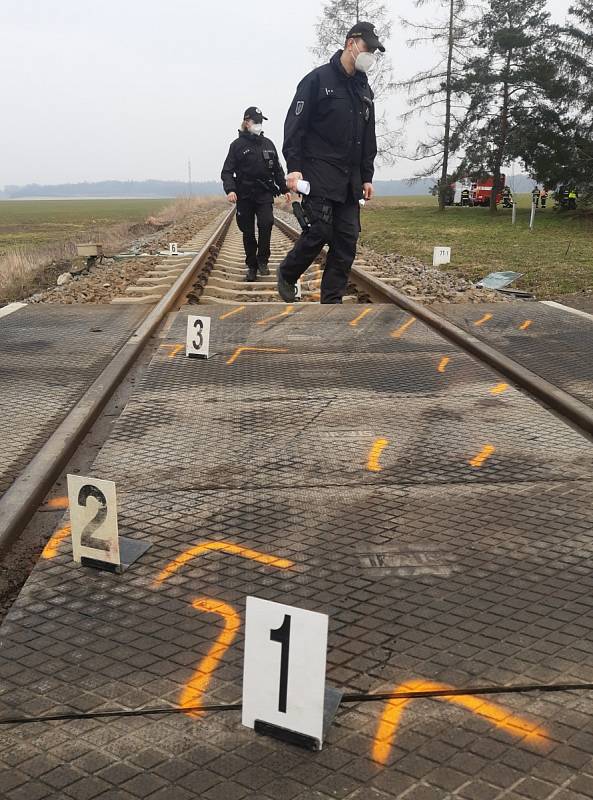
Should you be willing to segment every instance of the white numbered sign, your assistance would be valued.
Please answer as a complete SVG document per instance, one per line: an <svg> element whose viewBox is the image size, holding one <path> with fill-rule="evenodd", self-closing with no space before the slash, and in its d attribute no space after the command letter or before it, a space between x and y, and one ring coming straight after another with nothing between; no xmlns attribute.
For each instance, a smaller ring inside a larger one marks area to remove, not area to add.
<svg viewBox="0 0 593 800"><path fill-rule="evenodd" d="M170 243L169 246L169 253L171 256L176 255L178 255L178 243Z"/></svg>
<svg viewBox="0 0 593 800"><path fill-rule="evenodd" d="M435 247L433 251L433 266L437 266L442 264L446 264L450 263L451 257L451 247Z"/></svg>
<svg viewBox="0 0 593 800"><path fill-rule="evenodd" d="M257 719L323 741L323 723L328 621L327 615L253 597L247 597L246 615L242 724L253 728Z"/></svg>
<svg viewBox="0 0 593 800"><path fill-rule="evenodd" d="M87 558L118 566L120 565L119 539L118 534L116 488L112 481L101 480L72 475L67 475L73 554L74 561L80 563L82 558Z"/></svg>
<svg viewBox="0 0 593 800"><path fill-rule="evenodd" d="M209 347L210 325L211 319L208 317L188 316L187 334L186 341L186 356L189 357L203 358L207 359L209 356Z"/></svg>

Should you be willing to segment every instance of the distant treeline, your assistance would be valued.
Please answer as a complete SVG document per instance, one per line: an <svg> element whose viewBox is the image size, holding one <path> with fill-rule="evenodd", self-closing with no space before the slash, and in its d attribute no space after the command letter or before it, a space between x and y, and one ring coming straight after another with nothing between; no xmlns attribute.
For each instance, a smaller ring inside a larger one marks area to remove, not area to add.
<svg viewBox="0 0 593 800"><path fill-rule="evenodd" d="M186 182L174 181L147 180L145 181L115 181L87 182L72 184L49 185L31 184L24 186L6 186L4 192L0 192L0 197L7 199L36 198L128 198L132 197L159 198L186 196L191 192ZM383 196L418 195L426 195L435 184L435 179L426 178L412 183L406 180L375 181L374 185L378 195ZM216 196L222 194L222 185L218 181L192 182L191 193L195 196ZM531 190L534 182L522 174L509 180L515 192L526 192Z"/></svg>

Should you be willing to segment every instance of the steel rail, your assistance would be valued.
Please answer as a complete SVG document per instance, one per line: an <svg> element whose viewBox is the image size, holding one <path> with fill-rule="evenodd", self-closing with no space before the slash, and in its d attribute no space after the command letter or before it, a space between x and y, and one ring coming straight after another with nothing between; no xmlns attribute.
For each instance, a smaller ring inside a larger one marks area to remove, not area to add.
<svg viewBox="0 0 593 800"><path fill-rule="evenodd" d="M491 368L552 410L581 433L593 440L593 409L555 385L494 348L458 327L443 317L385 283L359 266L353 264L351 272L351 280L375 302L388 302L396 305L424 323L446 339ZM299 232L287 223L276 218L276 223L281 230L293 239L298 238Z"/></svg>
<svg viewBox="0 0 593 800"><path fill-rule="evenodd" d="M234 215L234 209L230 209L207 241L167 292L149 313L59 425L53 433L0 499L0 552L5 551L19 536L53 485L107 402L139 356L147 342L162 322L165 316L187 292L190 286L199 276L209 257L211 249L224 238Z"/></svg>

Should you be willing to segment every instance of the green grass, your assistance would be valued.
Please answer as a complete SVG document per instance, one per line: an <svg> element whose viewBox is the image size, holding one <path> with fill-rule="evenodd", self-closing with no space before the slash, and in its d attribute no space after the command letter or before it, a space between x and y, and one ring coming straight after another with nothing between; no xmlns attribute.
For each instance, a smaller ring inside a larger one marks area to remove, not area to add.
<svg viewBox="0 0 593 800"><path fill-rule="evenodd" d="M501 208L493 219L486 208L447 208L444 214L438 211L436 200L429 196L411 196L376 199L363 210L361 242L383 253L399 253L406 256L414 256L431 265L433 246L452 246L452 263L443 269L476 281L490 272L509 270L524 273L517 286L534 292L543 299L593 288L593 215L554 211L550 200L546 210L537 212L534 231L528 230L531 199L529 195L518 195L517 223L511 226L511 211Z"/></svg>
<svg viewBox="0 0 593 800"><path fill-rule="evenodd" d="M41 245L63 240L83 230L91 230L95 227L100 228L123 222L135 223L144 221L146 217L156 213L165 206L171 203L171 199L108 199L88 200L84 199L62 200L0 201L0 254L15 246Z"/></svg>

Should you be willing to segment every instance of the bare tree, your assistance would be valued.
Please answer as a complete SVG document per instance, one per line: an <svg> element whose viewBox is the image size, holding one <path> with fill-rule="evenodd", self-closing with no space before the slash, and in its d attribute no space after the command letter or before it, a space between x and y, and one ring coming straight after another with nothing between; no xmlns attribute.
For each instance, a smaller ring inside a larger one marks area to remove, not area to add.
<svg viewBox="0 0 593 800"><path fill-rule="evenodd" d="M362 20L372 22L381 41L389 39L393 25L385 4L376 0L326 0L316 26L316 45L310 49L320 64L327 61L335 51L344 47L346 35L354 24ZM369 76L370 84L376 100L386 99L393 92L396 85L393 78L393 70L391 61L387 54L377 53L377 62ZM383 164L393 163L399 150L398 146L399 134L390 127L385 110L376 116L378 155Z"/></svg>
<svg viewBox="0 0 593 800"><path fill-rule="evenodd" d="M459 120L456 114L461 97L455 88L455 79L463 70L470 34L474 29L474 21L467 16L466 0L435 0L437 6L445 12L441 17L420 24L402 19L403 24L414 31L415 35L408 42L408 46L413 47L426 42L434 44L441 55L439 61L431 69L418 72L411 78L396 85L408 91L410 110L403 115L404 122L414 116L429 115L432 120L428 127L436 127L438 132L417 144L412 160L421 161L429 159L429 163L416 173L416 178L428 177L440 173L438 185L439 209L444 210L448 183L450 158L459 146L457 131ZM431 0L416 0L417 8L425 5Z"/></svg>

